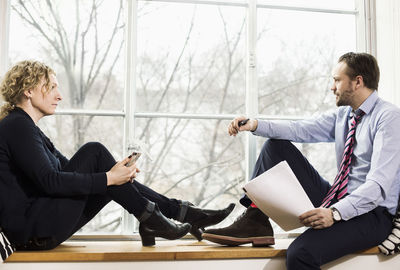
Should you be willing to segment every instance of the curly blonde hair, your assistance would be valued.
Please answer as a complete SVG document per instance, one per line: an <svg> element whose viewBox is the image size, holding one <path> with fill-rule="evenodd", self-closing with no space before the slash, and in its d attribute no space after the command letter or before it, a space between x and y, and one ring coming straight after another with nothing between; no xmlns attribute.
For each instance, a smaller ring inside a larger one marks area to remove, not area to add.
<svg viewBox="0 0 400 270"><path fill-rule="evenodd" d="M22 61L13 66L5 75L0 85L0 91L6 103L1 107L0 116L0 120L7 116L15 107L18 104L23 101L24 93L25 91L36 87L41 81L43 77L45 81L44 88L49 89L50 78L50 74L56 74L51 68L44 64L40 62L36 61L26 60L27 61Z"/></svg>

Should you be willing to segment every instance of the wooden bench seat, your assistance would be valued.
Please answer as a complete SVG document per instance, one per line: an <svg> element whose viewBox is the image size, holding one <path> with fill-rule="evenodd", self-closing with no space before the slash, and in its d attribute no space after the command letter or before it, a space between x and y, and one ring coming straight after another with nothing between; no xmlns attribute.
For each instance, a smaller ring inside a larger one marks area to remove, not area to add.
<svg viewBox="0 0 400 270"><path fill-rule="evenodd" d="M167 241L157 241L157 245L153 247L142 247L141 241L68 241L53 250L45 251L20 251L13 254L7 259L7 263L12 262L78 262L121 261L149 261L200 260L233 259L268 258L285 257L286 250L293 239L277 239L276 244L272 247L259 247L255 248L250 245L246 245L238 247L225 247L206 241L185 240ZM362 252L362 254L376 254L380 251L375 247Z"/></svg>

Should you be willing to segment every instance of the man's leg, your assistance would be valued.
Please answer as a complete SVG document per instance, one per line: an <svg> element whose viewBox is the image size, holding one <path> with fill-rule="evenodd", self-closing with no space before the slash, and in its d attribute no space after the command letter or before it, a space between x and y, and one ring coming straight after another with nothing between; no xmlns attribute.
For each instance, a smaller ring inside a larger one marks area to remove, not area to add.
<svg viewBox="0 0 400 270"><path fill-rule="evenodd" d="M287 250L286 258L287 270L318 269L322 265L346 255L368 248L375 246L381 243L390 232L392 227L391 217L384 208L379 207L370 212L346 221L341 221L325 229L314 229L310 228L294 240Z"/></svg>
<svg viewBox="0 0 400 270"><path fill-rule="evenodd" d="M328 191L330 187L329 183L323 179L307 160L293 144L285 140L277 140L271 139L266 141L261 151L255 166L252 179L256 177L274 166L280 162L286 160L301 184L314 206L319 207L325 195ZM252 202L246 195L240 201L247 209L234 223L227 227L223 228L206 230L202 237L208 240L225 245L238 245L251 243L255 246L262 246L274 244L273 230L268 217L257 208L249 207Z"/></svg>
<svg viewBox="0 0 400 270"><path fill-rule="evenodd" d="M327 193L331 185L325 180L324 180L298 149L290 142L286 140L269 139L264 143L253 171L252 179L258 176L279 163L280 162L286 160L290 167L294 173L308 196L315 207L319 207L326 193ZM240 199L241 204L247 207L251 205L251 201L246 195Z"/></svg>

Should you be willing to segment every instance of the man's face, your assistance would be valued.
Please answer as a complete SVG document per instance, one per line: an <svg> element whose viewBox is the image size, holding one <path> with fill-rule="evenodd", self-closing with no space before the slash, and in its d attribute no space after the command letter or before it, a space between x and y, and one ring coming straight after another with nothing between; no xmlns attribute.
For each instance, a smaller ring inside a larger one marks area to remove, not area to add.
<svg viewBox="0 0 400 270"><path fill-rule="evenodd" d="M356 80L351 80L346 73L347 65L345 62L339 62L335 67L332 72L333 80L333 84L331 89L336 96L336 105L341 106L352 105L354 98L355 94L355 90Z"/></svg>

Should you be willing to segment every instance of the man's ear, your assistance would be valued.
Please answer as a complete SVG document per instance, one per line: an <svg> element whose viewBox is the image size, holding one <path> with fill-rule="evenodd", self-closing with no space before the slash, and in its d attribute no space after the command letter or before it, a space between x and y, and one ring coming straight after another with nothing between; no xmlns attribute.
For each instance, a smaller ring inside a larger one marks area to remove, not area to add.
<svg viewBox="0 0 400 270"><path fill-rule="evenodd" d="M364 84L363 77L360 75L358 75L358 77L357 75L355 79L356 83L356 88L359 88L364 86Z"/></svg>

